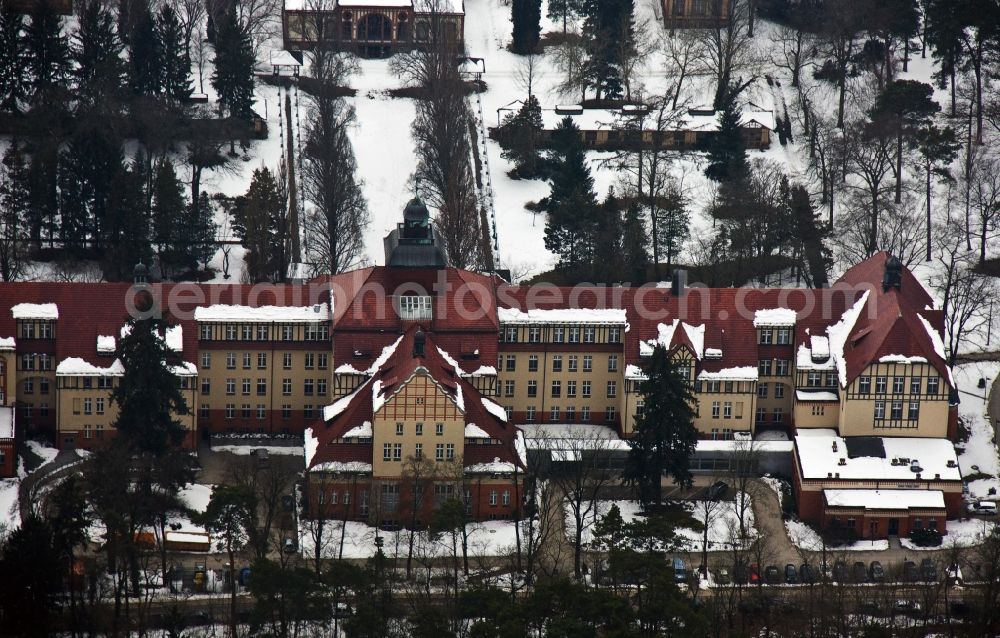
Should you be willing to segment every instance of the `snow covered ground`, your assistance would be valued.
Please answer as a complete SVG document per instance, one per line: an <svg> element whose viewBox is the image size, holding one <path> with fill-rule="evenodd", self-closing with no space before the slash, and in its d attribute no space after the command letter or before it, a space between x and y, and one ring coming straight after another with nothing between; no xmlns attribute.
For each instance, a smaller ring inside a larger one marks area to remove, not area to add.
<svg viewBox="0 0 1000 638"><path fill-rule="evenodd" d="M798 548L813 551L822 551L823 547L822 539L814 529L805 523L797 520L786 520L785 525L788 535L793 544ZM852 544L833 547L828 546L828 550L839 551L879 551L889 549L888 540L859 540Z"/></svg>
<svg viewBox="0 0 1000 638"><path fill-rule="evenodd" d="M708 551L723 551L731 549L733 541L739 537L738 501L721 501L709 509ZM593 541L593 527L600 518L607 514L613 505L617 505L625 523L631 522L642 516L639 502L627 500L599 501L593 513L585 520L582 538L584 545L590 545ZM683 543L685 551L702 551L703 531L680 526L676 531ZM691 517L704 525L707 516L703 502L685 501L684 505L690 513ZM572 539L575 535L576 525L570 507L565 505L565 521L567 538ZM751 536L756 536L751 500L747 496L745 522Z"/></svg>
<svg viewBox="0 0 1000 638"><path fill-rule="evenodd" d="M303 455L303 448L300 446L260 446L249 443L245 445L212 445L213 452L223 452L241 456L249 455L255 450L266 450L269 454L280 455Z"/></svg>
<svg viewBox="0 0 1000 638"><path fill-rule="evenodd" d="M1000 362L976 362L961 364L955 368L954 375L960 391L959 413L970 432L969 441L959 445L963 450L959 456L959 462L963 475L984 474L990 476L969 481L970 496L976 498L990 497L989 490L1000 491L1000 481L997 477L1000 470L994 436L994 431L986 414L986 396L1000 370ZM978 388L979 379L986 379L986 389Z"/></svg>
<svg viewBox="0 0 1000 638"><path fill-rule="evenodd" d="M59 450L44 443L32 440L28 440L24 443L30 450L33 453L43 460L42 461L41 465L47 464L53 461L58 456Z"/></svg>

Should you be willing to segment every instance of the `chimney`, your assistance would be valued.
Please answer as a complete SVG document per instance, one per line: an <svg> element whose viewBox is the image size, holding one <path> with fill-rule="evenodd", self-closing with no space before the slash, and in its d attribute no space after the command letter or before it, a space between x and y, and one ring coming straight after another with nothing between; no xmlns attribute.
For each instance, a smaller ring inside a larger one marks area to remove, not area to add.
<svg viewBox="0 0 1000 638"><path fill-rule="evenodd" d="M888 291L893 288L897 290L901 289L902 268L903 268L901 261L897 257L889 255L885 263L882 286L884 291Z"/></svg>
<svg viewBox="0 0 1000 638"><path fill-rule="evenodd" d="M425 356L425 350L426 336L422 329L419 326L414 335L413 348L413 356L416 357L421 358Z"/></svg>
<svg viewBox="0 0 1000 638"><path fill-rule="evenodd" d="M677 268L672 271L671 278L671 292L674 297L681 297L684 293L687 282L687 270Z"/></svg>

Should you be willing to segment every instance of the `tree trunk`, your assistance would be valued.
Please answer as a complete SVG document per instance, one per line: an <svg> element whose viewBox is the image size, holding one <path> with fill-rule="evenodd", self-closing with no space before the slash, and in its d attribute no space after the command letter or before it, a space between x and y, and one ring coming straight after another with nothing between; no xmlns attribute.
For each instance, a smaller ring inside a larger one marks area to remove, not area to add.
<svg viewBox="0 0 1000 638"><path fill-rule="evenodd" d="M931 166L929 160L926 166L926 238L927 242L926 251L926 261L930 262L932 258L931 236L932 232L931 227L931 217L932 213L931 202Z"/></svg>
<svg viewBox="0 0 1000 638"><path fill-rule="evenodd" d="M896 170L895 197L894 201L898 204L901 202L902 164L903 136L903 122L901 117L899 123L900 129L897 135L897 147Z"/></svg>

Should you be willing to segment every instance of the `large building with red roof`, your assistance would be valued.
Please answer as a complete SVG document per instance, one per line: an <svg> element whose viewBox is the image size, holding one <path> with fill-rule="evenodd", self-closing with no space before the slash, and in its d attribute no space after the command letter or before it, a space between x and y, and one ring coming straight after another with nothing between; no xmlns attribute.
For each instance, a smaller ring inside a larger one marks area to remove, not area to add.
<svg viewBox="0 0 1000 638"><path fill-rule="evenodd" d="M499 278L451 268L424 206L414 200L386 242L385 265L283 285L136 284L151 295L173 325L164 336L189 404L189 444L212 435L305 436L310 513L394 523L427 522L432 503L460 495L471 515L481 519L510 517L521 502L526 455L519 424L538 430L596 425L627 439L643 406L643 363L658 345L669 350L696 392L698 434L716 447L756 440L763 432L778 431L794 439L793 484L802 518L852 527L862 536L894 534L960 513L961 476L950 440L957 436L957 393L941 340L943 316L919 281L888 254L880 253L850 269L830 289L716 289L687 284L681 271L668 284L634 287L511 285ZM20 433L50 435L62 447L93 447L112 433L114 410L107 399L122 371L115 352L137 288L129 284L0 283L0 405L14 407ZM935 445L953 452L944 459Z"/></svg>

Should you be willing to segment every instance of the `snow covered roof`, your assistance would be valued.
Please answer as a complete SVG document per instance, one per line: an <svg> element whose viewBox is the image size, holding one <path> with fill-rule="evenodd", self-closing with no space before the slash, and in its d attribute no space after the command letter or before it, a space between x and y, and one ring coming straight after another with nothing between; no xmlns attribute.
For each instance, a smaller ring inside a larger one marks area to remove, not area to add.
<svg viewBox="0 0 1000 638"><path fill-rule="evenodd" d="M119 359L116 359L109 367L104 367L96 366L80 358L74 357L68 357L60 362L56 368L56 376L120 376L124 373L124 369Z"/></svg>
<svg viewBox="0 0 1000 638"><path fill-rule="evenodd" d="M15 415L14 408L10 406L0 406L0 439L14 438L15 434Z"/></svg>
<svg viewBox="0 0 1000 638"><path fill-rule="evenodd" d="M269 56L269 64L274 65L300 67L301 63L287 50L271 50ZM294 267L295 269L294 274L300 275L299 269L305 267L305 264L299 263L289 264L289 270L292 274ZM296 278L291 274L290 274L290 278Z"/></svg>
<svg viewBox="0 0 1000 638"><path fill-rule="evenodd" d="M474 423L470 423L465 426L464 438L483 439L488 439L492 437L487 432L475 424Z"/></svg>
<svg viewBox="0 0 1000 638"><path fill-rule="evenodd" d="M626 325L626 310L614 308L598 309L551 309L547 310L533 309L525 312L515 308L498 308L498 316L501 323L532 324L565 324L570 323L593 324Z"/></svg>
<svg viewBox="0 0 1000 638"><path fill-rule="evenodd" d="M526 448L534 450L592 450L596 449L612 451L631 449L627 441L621 439L615 430L607 426L588 424L524 424L519 426L523 434Z"/></svg>
<svg viewBox="0 0 1000 638"><path fill-rule="evenodd" d="M697 379L702 380L744 381L757 381L759 377L758 367L749 366L741 367L725 368L715 372L705 371L699 372Z"/></svg>
<svg viewBox="0 0 1000 638"><path fill-rule="evenodd" d="M839 373L839 380L841 387L845 387L847 383L847 366L844 357L844 348L851 332L859 316L867 301L871 291L866 289L861 296L853 306L845 312L837 323L827 328L831 356Z"/></svg>
<svg viewBox="0 0 1000 638"><path fill-rule="evenodd" d="M643 381L648 378L639 366L631 364L627 364L625 370L625 380Z"/></svg>
<svg viewBox="0 0 1000 638"><path fill-rule="evenodd" d="M182 326L178 324L179 325L168 326L165 331L164 341L168 349L174 352L181 352L183 349L183 331Z"/></svg>
<svg viewBox="0 0 1000 638"><path fill-rule="evenodd" d="M14 337L7 337L5 338L0 338L0 351L14 350L16 347L16 342Z"/></svg>
<svg viewBox="0 0 1000 638"><path fill-rule="evenodd" d="M924 316L918 313L917 315L925 329L932 342L935 354L943 360L947 361L944 344L941 335L930 323ZM955 386L952 370L950 366L945 366L950 386L954 388Z"/></svg>
<svg viewBox="0 0 1000 638"><path fill-rule="evenodd" d="M796 400L802 402L835 402L839 401L837 393L830 391L815 391L796 389Z"/></svg>
<svg viewBox="0 0 1000 638"><path fill-rule="evenodd" d="M304 433L304 457L305 467L309 468L318 448L319 442L318 438L315 435L312 427L306 427Z"/></svg>
<svg viewBox="0 0 1000 638"><path fill-rule="evenodd" d="M371 422L366 421L359 426L354 427L346 431L341 438L371 438L373 435L373 427Z"/></svg>
<svg viewBox="0 0 1000 638"><path fill-rule="evenodd" d="M367 7L380 8L399 8L412 7L417 13L429 13L433 11L440 13L464 13L464 5L463 0L338 0L336 6L341 7L363 8ZM284 7L286 11L312 10L317 5L307 0L285 0ZM323 10L333 10L332 4L329 8L320 3ZM271 64L278 64L272 60Z"/></svg>
<svg viewBox="0 0 1000 638"><path fill-rule="evenodd" d="M790 441L755 439L750 447L745 441L733 440L723 440L698 440L696 444L696 452L706 453L709 452L733 452L738 451L742 452L750 450L757 452L771 452L788 453L792 451L794 443Z"/></svg>
<svg viewBox="0 0 1000 638"><path fill-rule="evenodd" d="M175 376L197 376L198 372L197 368L194 363L188 362L182 362L178 364L171 366L171 370Z"/></svg>
<svg viewBox="0 0 1000 638"><path fill-rule="evenodd" d="M488 473L514 473L516 469L514 463L502 461L496 456L492 462L479 463L466 466L464 471L471 474Z"/></svg>
<svg viewBox="0 0 1000 638"><path fill-rule="evenodd" d="M829 356L829 351L827 351L827 356L823 359L818 361L813 358L813 351L803 343L799 345L797 352L796 363L797 370L830 371L836 369L836 360Z"/></svg>
<svg viewBox="0 0 1000 638"><path fill-rule="evenodd" d="M547 130L554 130L565 117L569 116L582 131L612 130L621 126L622 121L634 121L635 113L643 111L639 109L626 107L621 109L582 109L577 105L561 105L554 108L542 108L543 127ZM684 130L708 132L719 130L719 113L708 109L692 109L681 117L673 128L668 126L668 130ZM741 126L751 126L755 123L766 127L771 130L775 129L774 115L772 111L758 108L745 108L742 112ZM519 99L507 107L513 109L521 104ZM646 120L651 123L654 119L650 117Z"/></svg>
<svg viewBox="0 0 1000 638"><path fill-rule="evenodd" d="M327 461L329 462L320 463L310 469L311 472L328 472L351 473L372 473L372 464L359 461Z"/></svg>
<svg viewBox="0 0 1000 638"><path fill-rule="evenodd" d="M920 509L945 509L943 492L938 490L903 489L897 490L861 489L824 489L823 493L828 506L861 508L872 510L886 509L893 510Z"/></svg>
<svg viewBox="0 0 1000 638"><path fill-rule="evenodd" d="M113 354L116 350L116 338L112 335L98 335L97 338L96 349L99 354Z"/></svg>
<svg viewBox="0 0 1000 638"><path fill-rule="evenodd" d="M40 304L30 303L20 303L11 307L11 312L14 319L29 319L52 320L57 320L59 315L57 305L53 303L44 303Z"/></svg>
<svg viewBox="0 0 1000 638"><path fill-rule="evenodd" d="M485 409L500 421L507 422L507 414L505 409L501 406L484 396L482 399L482 403Z"/></svg>
<svg viewBox="0 0 1000 638"><path fill-rule="evenodd" d="M249 323L309 322L328 321L332 318L327 303L321 303L309 306L266 306L254 307L239 305L218 304L210 306L196 308L194 314L195 320L201 322L238 322Z"/></svg>
<svg viewBox="0 0 1000 638"><path fill-rule="evenodd" d="M796 321L796 311L784 308L756 310L753 322L755 327L766 326L794 326Z"/></svg>
<svg viewBox="0 0 1000 638"><path fill-rule="evenodd" d="M889 437L855 437L846 440L830 429L799 429L795 439L795 444L803 479L825 479L839 474L839 479L916 481L918 472L912 470L918 468L921 480L962 480L956 453L952 443L946 439ZM856 450L861 448L852 459L849 451L852 447Z"/></svg>
<svg viewBox="0 0 1000 638"><path fill-rule="evenodd" d="M705 354L704 344L706 328L706 324L692 325L674 318L671 324L657 323L657 338L639 342L640 356L651 356L655 346L660 345L669 350L672 346L682 343L679 329L686 335L694 354L697 359L702 359ZM719 349L709 348L714 351ZM718 351L721 357L721 350Z"/></svg>

